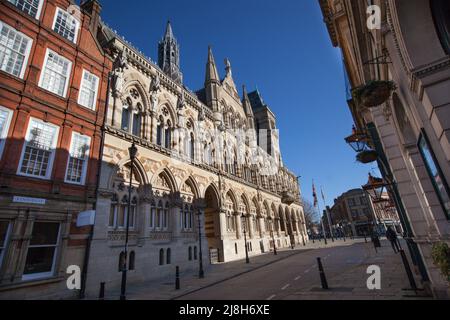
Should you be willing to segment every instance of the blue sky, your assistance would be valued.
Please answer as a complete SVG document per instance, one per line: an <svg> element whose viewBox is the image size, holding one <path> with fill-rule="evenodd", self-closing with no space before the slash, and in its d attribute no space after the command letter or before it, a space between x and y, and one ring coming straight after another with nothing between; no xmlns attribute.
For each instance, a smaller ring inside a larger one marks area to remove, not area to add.
<svg viewBox="0 0 450 320"><path fill-rule="evenodd" d="M363 165L356 162L355 153L343 140L351 133L352 119L346 103L344 78L340 50L332 47L317 0L230 0L225 2L214 0L171 1L165 0L127 0L125 6L123 1L103 1L102 18L113 28L153 60L157 62L157 44L164 33L167 20L171 21L174 33L181 47L181 64L185 85L194 91L203 87L208 44L212 46L216 62L221 76L225 74L223 61L226 57L231 61L233 76L239 90L244 83L249 91L257 87L277 118L277 125L280 131L283 161L292 171L301 176L302 193L308 199L312 199L312 179L319 191L322 185L329 204L333 204L333 199L349 189L359 187L367 182L367 174L375 169L375 165Z"/></svg>

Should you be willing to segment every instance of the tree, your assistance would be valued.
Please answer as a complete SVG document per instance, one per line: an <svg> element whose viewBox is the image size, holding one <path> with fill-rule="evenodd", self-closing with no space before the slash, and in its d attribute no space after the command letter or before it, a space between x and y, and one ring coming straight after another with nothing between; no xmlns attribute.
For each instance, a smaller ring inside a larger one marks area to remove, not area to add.
<svg viewBox="0 0 450 320"><path fill-rule="evenodd" d="M311 228L317 225L320 218L312 203L308 200L304 198L303 199L303 206L305 218L305 223L308 230L311 230Z"/></svg>

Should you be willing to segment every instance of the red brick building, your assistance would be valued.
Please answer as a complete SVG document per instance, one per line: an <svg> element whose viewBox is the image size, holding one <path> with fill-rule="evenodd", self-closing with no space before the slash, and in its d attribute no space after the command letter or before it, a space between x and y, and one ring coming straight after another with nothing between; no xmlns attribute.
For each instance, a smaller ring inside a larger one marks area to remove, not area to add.
<svg viewBox="0 0 450 320"><path fill-rule="evenodd" d="M72 0L1 0L0 5L0 298L21 298L68 297L75 296L78 292L68 290L66 284L66 268L71 265L83 266L86 243L89 228L76 228L77 213L94 208L105 111L108 79L113 62L104 53L96 38L100 10L100 6L96 0L85 0L80 9Z"/></svg>

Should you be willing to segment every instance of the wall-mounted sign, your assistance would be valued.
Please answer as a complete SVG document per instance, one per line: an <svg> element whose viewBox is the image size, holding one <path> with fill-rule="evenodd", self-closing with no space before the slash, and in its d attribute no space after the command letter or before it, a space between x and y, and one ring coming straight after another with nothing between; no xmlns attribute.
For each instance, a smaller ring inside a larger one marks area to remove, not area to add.
<svg viewBox="0 0 450 320"><path fill-rule="evenodd" d="M19 203L30 204L45 205L46 203L46 199L34 198L18 196L14 196L13 199L13 203Z"/></svg>
<svg viewBox="0 0 450 320"><path fill-rule="evenodd" d="M81 212L78 214L77 221L77 227L81 227L94 225L95 219L95 215L96 211L94 210L90 210L88 211Z"/></svg>

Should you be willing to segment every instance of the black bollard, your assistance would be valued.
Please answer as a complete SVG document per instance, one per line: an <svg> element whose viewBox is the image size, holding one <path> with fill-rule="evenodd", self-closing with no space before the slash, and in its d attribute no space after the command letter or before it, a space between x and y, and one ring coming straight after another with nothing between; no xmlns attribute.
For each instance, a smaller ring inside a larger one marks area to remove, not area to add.
<svg viewBox="0 0 450 320"><path fill-rule="evenodd" d="M417 291L418 289L412 272L408 261L405 253L403 249L400 249L399 253L400 252L403 263L409 280L412 290Z"/></svg>
<svg viewBox="0 0 450 320"><path fill-rule="evenodd" d="M179 270L179 266L176 266L176 278L175 289L178 290L180 289L180 283Z"/></svg>
<svg viewBox="0 0 450 320"><path fill-rule="evenodd" d="M329 289L325 274L321 260L321 258L317 258L319 271L320 275L321 284L323 289L326 290L328 290Z"/></svg>
<svg viewBox="0 0 450 320"><path fill-rule="evenodd" d="M100 285L99 298L97 299L101 300L104 300L105 294L105 282L101 282Z"/></svg>

